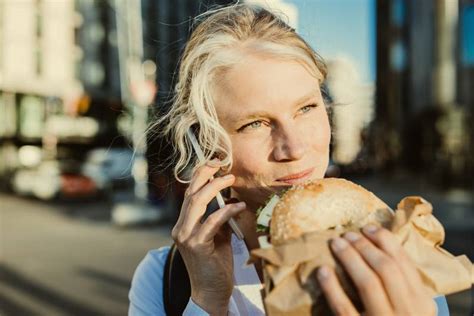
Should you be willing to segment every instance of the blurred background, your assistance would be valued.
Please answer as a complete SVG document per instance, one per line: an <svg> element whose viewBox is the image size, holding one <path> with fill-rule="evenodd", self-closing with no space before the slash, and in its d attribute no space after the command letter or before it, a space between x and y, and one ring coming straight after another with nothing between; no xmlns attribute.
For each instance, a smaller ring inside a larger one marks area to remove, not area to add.
<svg viewBox="0 0 474 316"><path fill-rule="evenodd" d="M193 18L214 5L223 5L236 1L156 0L0 0L0 315L125 315L128 307L127 296L134 270L147 251L171 243L169 234L179 209L184 189L164 166L170 154L169 143L145 134L147 124L167 109L179 55L188 38ZM328 100L333 103L333 131L332 158L328 176L344 177L366 186L393 207L406 195L421 195L434 205L434 214L443 224L447 233L445 247L455 255L466 254L474 261L474 123L474 0L251 0L279 11L328 63L329 73L325 88ZM473 315L472 290L447 297L453 315Z"/></svg>

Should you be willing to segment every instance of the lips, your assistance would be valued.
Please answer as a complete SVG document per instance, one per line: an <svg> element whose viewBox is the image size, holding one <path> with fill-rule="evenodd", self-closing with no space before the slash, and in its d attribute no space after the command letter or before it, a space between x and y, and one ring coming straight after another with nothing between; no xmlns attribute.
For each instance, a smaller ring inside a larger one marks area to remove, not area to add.
<svg viewBox="0 0 474 316"><path fill-rule="evenodd" d="M292 184L303 181L309 178L312 173L314 169L315 168L311 168L294 174L292 174L276 179L276 181L281 182Z"/></svg>

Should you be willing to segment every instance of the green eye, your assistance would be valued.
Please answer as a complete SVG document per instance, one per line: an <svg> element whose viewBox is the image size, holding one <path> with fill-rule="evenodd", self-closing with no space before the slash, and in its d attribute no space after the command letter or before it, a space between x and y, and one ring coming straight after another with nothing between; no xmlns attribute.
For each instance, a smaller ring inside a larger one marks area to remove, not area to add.
<svg viewBox="0 0 474 316"><path fill-rule="evenodd" d="M312 110L312 109L317 107L317 104L309 104L311 105L307 105L301 108L300 110L302 113L306 113Z"/></svg>
<svg viewBox="0 0 474 316"><path fill-rule="evenodd" d="M244 130L248 128L254 129L258 129L257 128L261 127L262 123L262 121L255 121L250 123L249 123L245 125L238 129L239 132Z"/></svg>
<svg viewBox="0 0 474 316"><path fill-rule="evenodd" d="M257 121L253 122L246 126L248 126L253 128L257 128L261 126L261 121Z"/></svg>

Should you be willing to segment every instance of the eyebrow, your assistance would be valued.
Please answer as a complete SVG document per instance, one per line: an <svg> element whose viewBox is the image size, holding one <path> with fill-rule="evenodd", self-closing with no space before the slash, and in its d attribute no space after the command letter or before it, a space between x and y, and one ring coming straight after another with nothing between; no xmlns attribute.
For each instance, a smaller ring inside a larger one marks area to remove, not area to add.
<svg viewBox="0 0 474 316"><path fill-rule="evenodd" d="M270 113L265 111L255 111L244 115L236 120L236 123L240 123L240 122L252 119L268 116L270 116ZM317 93L314 91L310 91L312 92L300 98L294 103L294 107L296 107L300 105L317 96Z"/></svg>

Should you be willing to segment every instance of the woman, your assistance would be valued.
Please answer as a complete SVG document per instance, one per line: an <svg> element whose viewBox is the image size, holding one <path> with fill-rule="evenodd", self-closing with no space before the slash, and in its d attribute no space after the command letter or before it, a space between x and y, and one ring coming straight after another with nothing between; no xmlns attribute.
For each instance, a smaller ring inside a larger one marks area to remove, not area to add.
<svg viewBox="0 0 474 316"><path fill-rule="evenodd" d="M323 178L328 164L331 133L327 110L321 92L321 85L326 75L324 63L302 38L274 14L255 6L240 4L220 9L207 15L194 31L186 47L181 63L173 106L166 118L168 125L164 131L171 134L179 156L175 168L177 178L190 162L196 166L187 189L179 218L172 231L172 236L184 261L191 282L191 296L184 315L224 315L228 313L262 315L261 305L246 290L236 291L238 276L246 273L260 285L261 266L245 271L235 262L242 262L242 251L236 251L236 238L231 239L231 231L225 223L233 216L245 236L244 253L258 246L255 219L256 209L264 203L270 193L307 180ZM385 230L366 227L363 234L348 234L332 241L331 246L357 287L368 315L436 315L436 305L425 291L417 272L391 234ZM163 248L149 253L137 269L132 283L130 315L165 315L162 296L164 262L169 248ZM317 276L330 306L335 314L354 315L356 310L342 289L332 268L323 267L318 270ZM199 139L208 160L205 165L193 162L186 132L189 128L198 125ZM230 196L241 202L228 204L201 222L207 206L218 192L226 189L230 190Z"/></svg>

